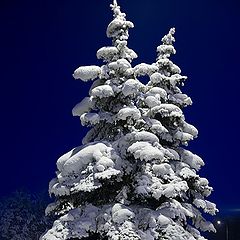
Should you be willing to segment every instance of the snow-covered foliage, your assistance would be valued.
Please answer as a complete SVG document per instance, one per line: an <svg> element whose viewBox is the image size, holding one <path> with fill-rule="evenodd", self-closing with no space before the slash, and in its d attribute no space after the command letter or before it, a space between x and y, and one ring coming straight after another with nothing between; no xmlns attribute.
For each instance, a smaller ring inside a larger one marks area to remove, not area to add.
<svg viewBox="0 0 240 240"><path fill-rule="evenodd" d="M74 71L73 77L76 79L80 79L84 81L93 80L99 76L101 72L101 68L97 66L82 66L84 67L80 67Z"/></svg>
<svg viewBox="0 0 240 240"><path fill-rule="evenodd" d="M22 191L17 191L8 196L2 197L0 200L0 240L29 240L38 239L41 235L47 228L51 227L53 221L48 217L44 216L44 210L48 202L45 194L30 194L29 192L21 190Z"/></svg>
<svg viewBox="0 0 240 240"><path fill-rule="evenodd" d="M82 141L83 145L75 148L58 159L56 177L50 182L49 189L50 194L55 196L56 201L48 206L46 210L47 214L55 213L59 219L53 223L53 227L42 236L41 240L81 239L97 234L99 239L122 240L152 240L156 239L183 240L204 240L199 231L215 231L214 226L202 217L202 212L214 215L217 210L215 204L204 199L213 191L206 178L201 178L197 173L204 164L203 160L198 156L183 148L198 135L197 129L185 121L183 108L192 104L191 98L181 92L180 87L187 78L181 75L181 69L170 60L170 55L177 53L173 45L175 29L170 29L169 33L162 38L162 43L157 49L158 56L156 62L151 64L142 63L132 67L131 61L137 57L136 53L127 46L129 34L128 30L133 27L133 23L126 20L126 16L122 11L115 0L111 6L114 18L107 28L107 36L112 39L112 46L101 47L97 52L97 58L104 60L104 66L96 66L80 67L74 72L74 77L86 81L95 79L89 92L89 97L85 97L73 110L73 115L80 117L82 125L92 127ZM138 76L149 76L149 81L146 85L139 81Z"/></svg>

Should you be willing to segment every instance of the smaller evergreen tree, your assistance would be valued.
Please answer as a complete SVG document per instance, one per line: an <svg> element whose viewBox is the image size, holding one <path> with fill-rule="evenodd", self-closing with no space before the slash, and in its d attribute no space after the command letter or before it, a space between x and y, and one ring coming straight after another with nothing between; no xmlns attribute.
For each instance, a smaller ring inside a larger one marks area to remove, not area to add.
<svg viewBox="0 0 240 240"><path fill-rule="evenodd" d="M197 137L198 131L195 127L185 121L185 117L182 109L192 104L192 99L182 92L180 88L188 77L181 75L181 69L170 60L171 55L177 53L173 45L175 41L174 35L175 29L171 28L168 34L162 38L162 44L157 47L157 57L156 62L150 65L146 64L141 64L135 67L135 74L138 75L138 69L141 65L141 75L147 75L150 79L146 86L145 92L142 96L142 102L143 128L157 136L162 147L168 151L163 161L154 160L150 163L146 163L144 170L137 178L138 186L136 189L139 196L143 199L153 198L156 206L164 216L174 221L170 222L163 222L161 239L196 239L201 240L205 239L197 229L204 231L215 231L213 224L204 218L202 212L214 215L218 212L215 204L204 199L211 194L213 189L208 184L208 180L196 174L204 164L203 160L198 156L190 151L183 148L182 146L187 146L189 141ZM152 66L156 66L159 69L152 74ZM143 176L146 183L142 188Z"/></svg>

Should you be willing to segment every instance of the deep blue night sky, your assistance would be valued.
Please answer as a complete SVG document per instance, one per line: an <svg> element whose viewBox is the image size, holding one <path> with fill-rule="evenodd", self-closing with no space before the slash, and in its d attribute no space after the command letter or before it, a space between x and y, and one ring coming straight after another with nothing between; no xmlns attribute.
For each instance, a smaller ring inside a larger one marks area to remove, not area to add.
<svg viewBox="0 0 240 240"><path fill-rule="evenodd" d="M71 117L71 108L88 94L89 84L74 80L71 73L81 65L101 64L94 54L101 47L112 43L105 35L106 27L112 19L112 13L109 8L110 0L21 0L0 0L0 12L1 106L1 172L0 176L1 188L0 194L5 195L23 186L35 191L48 188L48 183L55 174L57 158L72 148L79 145L86 130L81 126L78 118ZM155 61L155 51L162 37L172 26L176 27L176 45L177 55L172 59L189 78L183 91L192 97L194 105L185 109L187 121L199 128L199 138L190 143L188 148L202 157L207 165L199 172L201 176L207 177L215 190L210 198L218 204L219 208L240 206L240 169L239 138L240 134L239 119L239 102L240 76L239 72L240 40L240 27L239 0L147 0L118 0L128 19L134 22L135 28L130 31L129 46L137 52L140 57L133 64L142 62L151 63Z"/></svg>

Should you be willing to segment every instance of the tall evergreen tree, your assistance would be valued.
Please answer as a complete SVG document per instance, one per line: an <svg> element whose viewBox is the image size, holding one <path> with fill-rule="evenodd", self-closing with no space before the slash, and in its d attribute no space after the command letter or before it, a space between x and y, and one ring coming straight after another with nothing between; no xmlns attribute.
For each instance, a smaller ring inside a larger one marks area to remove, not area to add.
<svg viewBox="0 0 240 240"><path fill-rule="evenodd" d="M192 104L191 99L186 95L181 93L180 86L187 77L180 75L180 69L169 58L171 54L175 54L173 28L162 40L162 44L157 49L158 55L156 63L150 64L141 63L132 68L131 62L138 55L127 46L128 36L128 30L133 27L133 23L125 19L126 15L122 11L115 0L111 6L115 17L107 27L107 36L112 39L112 46L100 48L97 52L97 58L104 60L104 66L88 66L80 67L73 73L74 79L80 79L84 81L94 80L88 96L73 108L73 115L80 117L82 125L92 127L84 138L82 146L75 148L58 159L57 164L57 177L50 182L49 191L57 200L46 208L47 215L53 213L59 216L51 228L40 238L44 240L71 239L152 240L156 239L187 240L204 240L197 228L204 231L209 230L215 230L212 224L204 219L200 209L207 213L216 214L216 205L204 199L213 191L208 185L207 179L199 177L196 173L204 164L201 158L181 147L197 136L197 129L186 122L182 111L183 107ZM147 85L142 84L138 79L141 75L147 75L150 79Z"/></svg>

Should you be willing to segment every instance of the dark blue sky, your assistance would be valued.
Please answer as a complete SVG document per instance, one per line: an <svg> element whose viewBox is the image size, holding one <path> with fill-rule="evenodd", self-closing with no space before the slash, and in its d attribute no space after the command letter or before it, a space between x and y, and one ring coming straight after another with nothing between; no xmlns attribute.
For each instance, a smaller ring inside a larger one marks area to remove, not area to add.
<svg viewBox="0 0 240 240"><path fill-rule="evenodd" d="M108 4L112 1L88 0L5 0L0 2L0 9L1 109L1 171L0 178L2 195L24 186L34 191L47 188L49 180L55 176L55 164L58 157L72 148L80 144L86 129L81 127L79 119L71 116L71 108L88 94L89 84L73 80L72 72L81 65L102 64L95 57L96 51L102 46L112 44L105 36L106 27L113 17ZM240 171L239 138L240 134L239 119L239 102L240 76L239 72L240 40L239 26L240 22L240 2L236 0L147 0L119 0L122 10L127 13L128 19L134 22L135 28L130 31L129 46L137 52L139 57L134 63L155 61L155 50L162 37L172 26L176 27L176 45L177 54L173 61L180 66L183 73L189 77L183 91L193 98L194 105L185 109L187 120L199 129L199 138L189 144L189 149L201 156L206 164L199 175L207 177L215 190L210 199L214 201L221 207L240 206Z"/></svg>

